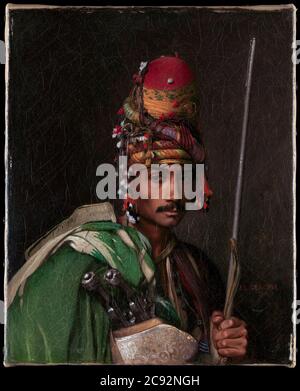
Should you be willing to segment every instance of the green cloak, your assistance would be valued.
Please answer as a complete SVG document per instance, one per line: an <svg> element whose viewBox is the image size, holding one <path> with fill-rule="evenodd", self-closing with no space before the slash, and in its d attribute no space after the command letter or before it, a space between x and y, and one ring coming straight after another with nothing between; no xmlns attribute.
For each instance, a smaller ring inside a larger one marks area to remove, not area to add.
<svg viewBox="0 0 300 391"><path fill-rule="evenodd" d="M15 280L10 282L8 293L9 297L6 322L5 355L5 365L11 365L22 363L36 364L53 363L111 363L111 354L109 342L110 324L107 314L96 298L88 294L81 285L82 276L89 271L93 271L99 275L103 275L104 271L110 267L117 268L128 283L133 287L138 289L141 283L146 279L150 282L154 276L155 266L148 253L147 240L134 229L109 221L100 221L81 225L57 240L42 254L38 253L35 262L24 264L24 270L19 271ZM172 305L162 300L161 304L155 314L178 326L178 317ZM38 258L38 264L34 265Z"/></svg>

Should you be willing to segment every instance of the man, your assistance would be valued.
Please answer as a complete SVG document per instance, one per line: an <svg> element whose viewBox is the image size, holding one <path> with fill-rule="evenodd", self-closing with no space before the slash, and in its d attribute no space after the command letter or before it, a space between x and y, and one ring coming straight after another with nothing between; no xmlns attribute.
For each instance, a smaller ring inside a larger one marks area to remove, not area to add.
<svg viewBox="0 0 300 391"><path fill-rule="evenodd" d="M32 246L27 252L27 261L9 283L7 291L7 327L5 360L7 365L17 363L130 363L134 364L219 362L220 357L241 358L246 354L247 332L244 321L233 317L225 320L222 313L223 293L219 276L211 263L199 250L178 241L171 230L183 217L186 200L175 198L176 178L171 174L168 185L170 195L166 200L161 196L156 199L126 199L124 203L124 215L116 218L110 204L106 203L79 208L73 215ZM118 154L127 157L129 165L142 162L149 169L153 163L169 164L203 163L205 154L196 126L197 100L193 74L187 64L180 58L163 56L149 63L142 63L138 74L134 76L135 85L119 112L120 120L113 133L118 140ZM205 180L205 208L211 192ZM148 185L157 180L161 189L161 179L148 175ZM141 183L140 190L144 190L146 183Z"/></svg>

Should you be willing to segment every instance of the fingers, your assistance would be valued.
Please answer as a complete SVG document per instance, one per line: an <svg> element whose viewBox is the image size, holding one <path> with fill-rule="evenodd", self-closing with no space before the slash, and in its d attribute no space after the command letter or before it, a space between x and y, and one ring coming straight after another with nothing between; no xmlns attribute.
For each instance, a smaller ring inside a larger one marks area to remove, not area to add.
<svg viewBox="0 0 300 391"><path fill-rule="evenodd" d="M221 329L236 328L243 325L244 326L246 326L245 322L235 317L231 317L228 319L224 320L224 314L220 311L214 311L212 314L211 319L212 323L217 326Z"/></svg>
<svg viewBox="0 0 300 391"><path fill-rule="evenodd" d="M247 330L244 325L242 325L240 326L235 328L231 328L223 330L220 331L215 334L215 341L219 341L225 339L233 339L243 337L247 337Z"/></svg>
<svg viewBox="0 0 300 391"><path fill-rule="evenodd" d="M246 354L247 344L247 335L248 335L246 326L245 322L235 317L231 317L228 319L224 319L223 312L215 311L212 315L211 319L214 326L213 330L212 335L213 342L217 350L219 355L225 357L241 357Z"/></svg>
<svg viewBox="0 0 300 391"><path fill-rule="evenodd" d="M233 317L232 317L229 319L225 320L220 323L219 327L222 331L223 330L231 328L236 328L240 326L246 326L245 322L237 318Z"/></svg>
<svg viewBox="0 0 300 391"><path fill-rule="evenodd" d="M245 337L241 337L241 338L228 339L224 339L216 342L216 343L218 350L226 349L228 348L232 348L236 349L245 348L246 350L247 344L247 340Z"/></svg>

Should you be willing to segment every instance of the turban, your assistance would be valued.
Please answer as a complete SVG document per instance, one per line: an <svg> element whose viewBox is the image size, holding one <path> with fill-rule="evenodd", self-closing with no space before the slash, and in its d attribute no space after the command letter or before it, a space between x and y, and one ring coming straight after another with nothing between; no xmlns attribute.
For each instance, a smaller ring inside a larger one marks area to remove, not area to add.
<svg viewBox="0 0 300 391"><path fill-rule="evenodd" d="M150 62L142 62L138 73L133 76L134 85L129 95L118 112L119 120L113 131L113 137L118 139L117 147L119 155L128 155L128 165L135 163L142 163L149 167L152 163L169 164L177 163L181 164L188 163L204 163L205 157L205 151L197 128L196 121L198 99L197 99L194 75L187 63L177 56L162 56ZM205 179L205 194L207 198L212 194Z"/></svg>

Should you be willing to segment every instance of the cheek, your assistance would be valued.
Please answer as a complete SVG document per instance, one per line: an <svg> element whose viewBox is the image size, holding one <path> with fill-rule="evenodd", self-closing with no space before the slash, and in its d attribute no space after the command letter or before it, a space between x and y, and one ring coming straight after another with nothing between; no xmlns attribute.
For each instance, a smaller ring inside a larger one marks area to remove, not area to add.
<svg viewBox="0 0 300 391"><path fill-rule="evenodd" d="M149 217L153 217L155 213L157 208L157 204L156 200L145 200L139 199L138 204L138 213L142 216Z"/></svg>

